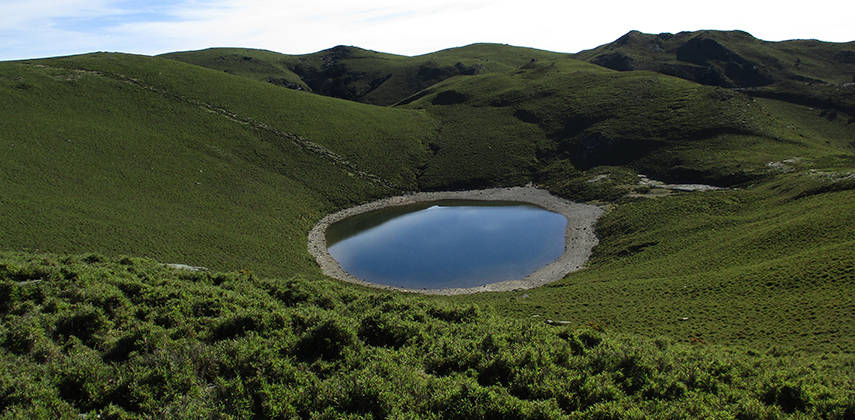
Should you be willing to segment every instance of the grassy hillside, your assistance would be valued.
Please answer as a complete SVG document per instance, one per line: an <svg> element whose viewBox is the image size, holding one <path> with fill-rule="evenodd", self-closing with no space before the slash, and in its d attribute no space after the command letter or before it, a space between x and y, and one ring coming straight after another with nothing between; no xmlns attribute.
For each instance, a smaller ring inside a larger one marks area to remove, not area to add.
<svg viewBox="0 0 855 420"><path fill-rule="evenodd" d="M822 352L852 352L855 337L852 246L855 239L855 190L855 127L841 119L828 120L819 110L774 100L758 100L736 93L647 72L615 72L570 60L532 65L511 74L457 78L438 85L409 106L423 107L442 121L435 156L420 179L426 188L430 181L456 180L507 179L522 172L564 197L602 200L609 210L596 228L600 242L588 269L559 282L536 290L460 297L456 300L494 306L502 313L519 317L541 316L580 324L589 322L643 335L665 334L685 340L699 339L722 344L743 344ZM666 195L638 182L637 172L676 182L701 182L733 186L731 190ZM530 135L509 136L497 121L530 129ZM478 142L489 142L485 151Z"/></svg>
<svg viewBox="0 0 855 420"><path fill-rule="evenodd" d="M775 418L780 416L842 418L854 415L855 283L855 128L850 111L805 105L647 71L617 71L566 56L512 47L482 44L415 57L392 56L346 47L297 58L252 50L209 50L181 55L213 69L160 57L102 54L0 63L0 149L0 285L0 413L13 417L69 417L84 413L134 417L208 415L280 417L586 418L701 417ZM587 268L553 284L533 290L454 297L421 297L367 290L323 277L306 249L306 233L326 213L407 190L460 189L530 183L573 200L594 202L608 210L596 227L600 242ZM333 80L368 102L400 104L380 107L276 86L265 79L279 77L319 92L290 59L310 69L342 69L358 76ZM708 192L675 192L640 182L639 173L670 182L702 182L730 188ZM182 263L214 269L200 272L177 271L160 263ZM381 73L393 75L374 87L363 84Z"/></svg>
<svg viewBox="0 0 855 420"><path fill-rule="evenodd" d="M278 88L269 84L252 82L242 78L166 59L118 54L93 54L39 62L44 65L96 71L134 82L179 101L199 102L237 116L239 121L249 119L291 135L300 136L326 147L362 169L404 188L412 188L414 184L412 167L422 160L427 150L423 144L431 135L432 121L425 116L412 112L363 105L331 98Z"/></svg>
<svg viewBox="0 0 855 420"><path fill-rule="evenodd" d="M319 94L380 105L391 105L425 88L453 76L509 71L533 59L554 58L561 54L534 49L494 44L474 44L468 46L443 50L438 52L412 57L381 53L348 46L339 46L312 54L300 55L284 55L261 50L215 48L203 50L164 54L165 57L219 70L296 89L307 89Z"/></svg>
<svg viewBox="0 0 855 420"><path fill-rule="evenodd" d="M423 188L446 188L464 184L486 185L495 180L506 183L520 183L532 178L568 196L592 198L575 179L591 178L581 171L606 166L620 166L673 182L700 182L718 185L733 185L763 178L769 174L768 163L796 156L809 156L818 161L842 160L837 166L852 162L852 127L841 120L819 125L835 132L809 131L799 118L817 120L816 116L797 117L777 102L755 100L738 92L700 85L680 79L648 72L616 72L575 60L563 58L530 63L513 72L452 78L422 92L406 107L424 109L440 121L439 136L431 148L435 155L427 164L419 179Z"/></svg>
<svg viewBox="0 0 855 420"><path fill-rule="evenodd" d="M706 31L652 34L632 31L611 43L578 53L573 57L619 71L649 70L708 85L742 89L753 96L779 99L795 103L855 114L854 90L855 74L855 43L833 43L811 40L772 42L760 40L743 31ZM311 90L319 94L381 105L392 105L425 88L454 76L510 71L533 60L553 60L567 55L538 50L494 44L474 44L413 57L386 54L348 46L340 46L307 55L286 55L263 50L220 48L164 54L166 57L296 89Z"/></svg>
<svg viewBox="0 0 855 420"><path fill-rule="evenodd" d="M615 72L570 59L530 63L514 72L453 78L423 91L406 107L423 108L440 121L439 136L431 148L435 153L419 179L423 188L454 188L463 185L535 181L570 199L597 199L610 208L596 228L601 241L589 269L550 286L530 291L458 297L460 301L491 305L505 314L521 317L541 316L581 324L589 322L643 335L665 334L685 340L698 339L724 344L745 344L824 352L852 352L855 333L851 247L855 240L853 194L855 186L855 127L842 118L828 119L821 111L780 101L755 99L740 93L648 72ZM637 172L672 182L718 184L735 189L703 193L677 194L653 199L649 186L638 184Z"/></svg>
<svg viewBox="0 0 855 420"><path fill-rule="evenodd" d="M290 56L266 50L239 48L213 48L205 50L177 52L164 54L160 56L200 66L219 70L224 72L274 84L292 89L310 91L312 90L300 77L289 68L295 60Z"/></svg>
<svg viewBox="0 0 855 420"><path fill-rule="evenodd" d="M704 84L728 87L752 87L768 85L786 80L831 84L840 84L852 82L855 75L855 42L845 43L831 43L814 40L797 40L778 42L762 41L743 31L707 31L653 34L631 31L614 42L578 53L578 58L618 70L652 70L693 80Z"/></svg>
<svg viewBox="0 0 855 420"><path fill-rule="evenodd" d="M410 167L427 153L421 139L432 131L432 122L417 112L379 108L297 92L165 59L123 55L91 55L60 59L0 64L0 97L7 112L0 125L2 181L2 226L3 248L75 252L92 251L154 256L162 260L233 269L248 267L266 272L294 273L315 267L305 250L305 234L318 218L339 207L389 193L395 188L411 188L415 178Z"/></svg>

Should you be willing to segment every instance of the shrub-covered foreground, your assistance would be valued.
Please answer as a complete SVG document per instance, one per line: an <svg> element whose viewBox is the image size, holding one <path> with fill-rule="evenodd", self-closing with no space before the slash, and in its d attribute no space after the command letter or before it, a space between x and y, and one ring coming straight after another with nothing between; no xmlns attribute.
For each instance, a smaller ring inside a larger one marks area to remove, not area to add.
<svg viewBox="0 0 855 420"><path fill-rule="evenodd" d="M798 356L736 348L725 348L615 335L593 326L548 325L543 319L517 320L499 317L474 306L452 306L418 297L363 290L322 279L261 279L248 272L224 273L181 271L141 258L110 259L97 255L63 257L5 252L0 258L0 415L11 417L76 417L82 413L116 418L161 416L177 418L215 417L332 418L559 418L714 417L763 418L785 416L848 418L855 416L855 360L850 356Z"/></svg>

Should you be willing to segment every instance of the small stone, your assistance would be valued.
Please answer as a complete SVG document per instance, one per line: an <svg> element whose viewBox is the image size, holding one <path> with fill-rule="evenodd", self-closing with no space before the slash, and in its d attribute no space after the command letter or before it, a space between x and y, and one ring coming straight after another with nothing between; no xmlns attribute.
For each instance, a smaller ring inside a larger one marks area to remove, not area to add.
<svg viewBox="0 0 855 420"><path fill-rule="evenodd" d="M163 265L167 267L178 270L197 271L208 271L207 267L195 266L191 266L186 264L168 263Z"/></svg>

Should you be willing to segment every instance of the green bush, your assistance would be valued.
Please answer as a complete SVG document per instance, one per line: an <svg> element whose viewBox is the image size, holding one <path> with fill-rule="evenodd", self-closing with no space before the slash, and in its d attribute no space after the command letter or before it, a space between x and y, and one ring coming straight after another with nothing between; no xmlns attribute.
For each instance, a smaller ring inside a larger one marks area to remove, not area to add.
<svg viewBox="0 0 855 420"><path fill-rule="evenodd" d="M88 304L82 304L60 316L56 322L56 334L62 337L68 338L73 336L88 344L93 344L96 334L103 333L110 323L102 311Z"/></svg>
<svg viewBox="0 0 855 420"><path fill-rule="evenodd" d="M341 358L345 350L350 347L354 346L356 339L356 335L352 329L343 322L335 319L326 319L319 322L308 330L298 341L295 348L295 353L300 360L307 361L313 361L318 359L329 360L335 360Z"/></svg>
<svg viewBox="0 0 855 420"><path fill-rule="evenodd" d="M0 279L0 314L7 312L13 305L16 299L15 295L17 291L16 286L12 282L5 279Z"/></svg>
<svg viewBox="0 0 855 420"><path fill-rule="evenodd" d="M359 338L363 339L367 344L374 346L383 346L397 348L404 345L418 333L419 325L413 322L408 322L403 320L395 314L376 312L365 317L361 320L358 332Z"/></svg>
<svg viewBox="0 0 855 420"><path fill-rule="evenodd" d="M782 383L775 383L768 385L762 396L764 402L769 405L773 404L778 406L786 413L792 413L796 411L805 411L811 404L811 398L808 392L804 389L802 385L788 382Z"/></svg>
<svg viewBox="0 0 855 420"><path fill-rule="evenodd" d="M264 327L264 323L260 314L256 313L244 313L242 314L236 314L225 318L221 318L217 324L212 329L212 339L217 340L230 339L244 335L248 332L253 331L263 331Z"/></svg>
<svg viewBox="0 0 855 420"><path fill-rule="evenodd" d="M38 341L45 338L43 327L37 324L34 316L30 315L26 316L13 316L6 319L5 333L2 339L2 347L15 354L22 355L26 355L33 351Z"/></svg>

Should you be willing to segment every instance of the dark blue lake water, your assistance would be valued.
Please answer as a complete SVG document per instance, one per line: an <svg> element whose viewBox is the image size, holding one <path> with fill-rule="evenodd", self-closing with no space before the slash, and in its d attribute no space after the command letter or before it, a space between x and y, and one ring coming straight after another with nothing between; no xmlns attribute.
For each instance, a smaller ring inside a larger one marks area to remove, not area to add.
<svg viewBox="0 0 855 420"><path fill-rule="evenodd" d="M428 288L473 287L485 284L522 278L558 258L564 252L566 220L564 216L528 204L512 202L458 201L439 201L383 209L354 216L331 225L327 230L327 240L329 252L347 272L368 282L414 289Z"/></svg>

